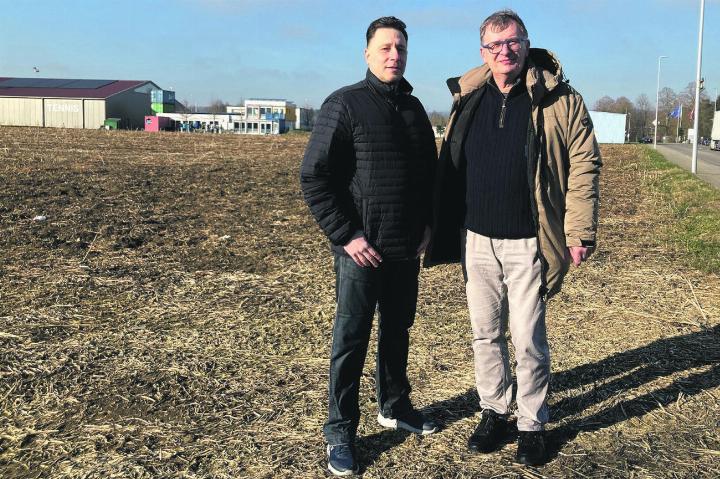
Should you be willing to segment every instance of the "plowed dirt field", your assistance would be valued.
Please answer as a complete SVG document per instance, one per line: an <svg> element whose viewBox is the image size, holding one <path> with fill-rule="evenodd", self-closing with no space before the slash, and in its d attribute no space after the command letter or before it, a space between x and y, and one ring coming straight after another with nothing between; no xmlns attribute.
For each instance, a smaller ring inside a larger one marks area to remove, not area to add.
<svg viewBox="0 0 720 479"><path fill-rule="evenodd" d="M297 173L308 136L287 135L280 137L0 128L0 478L149 478L324 477L326 473L321 427L326 415L327 366L334 308L334 280L329 249L302 201ZM540 469L513 465L514 443L488 455L471 455L464 446L477 421L469 327L460 268L452 265L422 271L417 320L411 332L410 374L414 404L443 423L442 432L422 439L382 428L375 422L372 347L363 376L358 450L365 477L618 477L720 477L720 278L687 267L682 250L661 241L659 231L674 220L672 212L643 186L653 175L645 170L641 146L604 147L600 247L588 263L570 273L563 291L549 304L548 327L553 366L549 436L552 460Z"/></svg>

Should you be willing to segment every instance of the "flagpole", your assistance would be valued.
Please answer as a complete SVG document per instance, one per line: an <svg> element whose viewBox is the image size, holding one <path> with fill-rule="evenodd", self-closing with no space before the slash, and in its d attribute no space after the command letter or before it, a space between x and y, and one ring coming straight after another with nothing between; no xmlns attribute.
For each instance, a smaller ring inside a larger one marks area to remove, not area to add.
<svg viewBox="0 0 720 479"><path fill-rule="evenodd" d="M653 137L654 148L657 149L657 136L658 122L659 100L660 74L660 67L661 59L669 57L662 55L658 57L657 79L656 102L655 120L654 125L655 126L654 131L654 139Z"/></svg>
<svg viewBox="0 0 720 479"><path fill-rule="evenodd" d="M697 65L695 88L694 126L694 133L691 166L691 171L693 174L697 174L697 159L699 132L698 133L700 112L699 111L700 89L701 70L702 58L703 29L704 21L704 12L705 0L701 0L700 9L700 17L698 42Z"/></svg>
<svg viewBox="0 0 720 479"><path fill-rule="evenodd" d="M677 140L675 141L680 142L679 131L682 118L682 112L683 106L681 102L680 106L680 110L678 120L676 136Z"/></svg>

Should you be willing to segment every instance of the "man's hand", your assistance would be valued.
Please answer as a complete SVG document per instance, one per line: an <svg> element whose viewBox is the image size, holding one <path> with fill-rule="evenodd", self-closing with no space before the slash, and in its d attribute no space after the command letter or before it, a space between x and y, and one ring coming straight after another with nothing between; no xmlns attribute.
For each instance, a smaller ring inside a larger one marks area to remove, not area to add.
<svg viewBox="0 0 720 479"><path fill-rule="evenodd" d="M381 256L367 241L361 231L357 231L350 241L344 246L344 249L357 265L363 267L378 267L382 260Z"/></svg>
<svg viewBox="0 0 720 479"><path fill-rule="evenodd" d="M431 234L431 229L429 226L425 226L425 228L422 240L420 244L417 249L417 256L415 257L420 257L420 255L424 252L428 245L430 240Z"/></svg>
<svg viewBox="0 0 720 479"><path fill-rule="evenodd" d="M589 257L592 252L592 248L585 247L579 246L571 246L567 248L572 259L573 264L577 267L584 261Z"/></svg>

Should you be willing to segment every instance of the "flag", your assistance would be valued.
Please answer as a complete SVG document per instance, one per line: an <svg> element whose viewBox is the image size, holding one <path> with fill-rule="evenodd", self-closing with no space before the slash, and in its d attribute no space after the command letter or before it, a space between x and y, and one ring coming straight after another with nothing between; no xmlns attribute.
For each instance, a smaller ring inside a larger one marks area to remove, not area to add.
<svg viewBox="0 0 720 479"><path fill-rule="evenodd" d="M668 117L671 118L680 118L681 114L681 110L682 106L678 106L668 114Z"/></svg>
<svg viewBox="0 0 720 479"><path fill-rule="evenodd" d="M693 109L690 111L688 116L690 121L693 121L694 119L694 106Z"/></svg>

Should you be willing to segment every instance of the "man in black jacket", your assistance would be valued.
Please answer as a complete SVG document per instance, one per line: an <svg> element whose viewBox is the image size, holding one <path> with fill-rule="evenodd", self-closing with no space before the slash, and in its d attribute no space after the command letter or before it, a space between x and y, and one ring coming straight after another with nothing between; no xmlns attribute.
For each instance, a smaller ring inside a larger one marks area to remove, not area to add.
<svg viewBox="0 0 720 479"><path fill-rule="evenodd" d="M418 288L419 258L429 239L431 216L431 195L436 149L433 133L426 113L420 102L411 95L412 87L403 77L407 56L407 35L404 22L392 17L383 17L371 23L367 31L365 57L369 68L365 80L334 92L324 102L305 153L301 169L301 184L305 199L314 217L331 243L335 261L337 310L334 324L329 386L329 417L323 429L328 445L328 468L334 475L352 475L358 472L353 446L360 415L358 403L359 385L376 306L379 312L378 347L376 362L376 388L379 411L378 420L381 425L426 435L435 432L438 427L413 408L409 396L411 389L406 375L410 326L414 320Z"/></svg>

